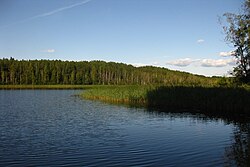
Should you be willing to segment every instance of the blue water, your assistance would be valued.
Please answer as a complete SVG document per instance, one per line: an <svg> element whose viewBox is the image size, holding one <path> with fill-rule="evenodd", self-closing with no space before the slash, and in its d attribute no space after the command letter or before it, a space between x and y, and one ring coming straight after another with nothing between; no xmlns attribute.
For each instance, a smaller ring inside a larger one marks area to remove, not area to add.
<svg viewBox="0 0 250 167"><path fill-rule="evenodd" d="M84 100L74 95L80 93L82 90L0 90L0 166L193 166L223 166L227 160L227 155L233 143L234 132L236 125L222 121L224 120L213 120L198 116L194 116L187 114L170 114L125 107L121 106L105 104L100 102Z"/></svg>

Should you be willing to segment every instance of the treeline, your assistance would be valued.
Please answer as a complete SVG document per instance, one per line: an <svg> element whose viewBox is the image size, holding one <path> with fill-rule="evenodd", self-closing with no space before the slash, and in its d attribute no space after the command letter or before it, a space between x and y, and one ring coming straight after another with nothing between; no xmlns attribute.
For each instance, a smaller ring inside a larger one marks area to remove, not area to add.
<svg viewBox="0 0 250 167"><path fill-rule="evenodd" d="M38 85L68 84L75 85L125 85L123 84L132 85L147 85L151 84L174 85L191 85L195 86L200 85L206 85L211 86L217 84L217 78L210 78L178 71L174 71L163 68L149 66L143 67L134 67L134 66L121 63L98 61L82 61L78 62L72 61L48 60L16 60L12 58L8 59L0 59L0 84L5 85L29 85L27 84Z"/></svg>

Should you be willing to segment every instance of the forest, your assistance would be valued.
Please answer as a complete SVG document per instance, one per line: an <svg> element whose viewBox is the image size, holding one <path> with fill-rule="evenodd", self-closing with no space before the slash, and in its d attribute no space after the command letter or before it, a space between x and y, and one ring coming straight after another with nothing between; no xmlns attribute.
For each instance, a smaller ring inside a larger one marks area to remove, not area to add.
<svg viewBox="0 0 250 167"><path fill-rule="evenodd" d="M122 63L98 61L72 61L50 60L17 60L13 58L4 58L0 60L0 84L3 85L154 85L177 86L213 86L221 82L221 79L217 77L207 77L198 75L194 75L186 72L175 71L164 68L150 66L140 67L136 67Z"/></svg>

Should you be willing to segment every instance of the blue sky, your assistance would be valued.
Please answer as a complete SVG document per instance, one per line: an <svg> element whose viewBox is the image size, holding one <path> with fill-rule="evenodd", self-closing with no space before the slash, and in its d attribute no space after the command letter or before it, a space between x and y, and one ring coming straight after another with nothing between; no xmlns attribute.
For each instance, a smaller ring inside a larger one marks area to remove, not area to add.
<svg viewBox="0 0 250 167"><path fill-rule="evenodd" d="M6 58L13 57L17 59L55 59L81 61L82 60L99 60L121 62L137 66L146 65L152 65L164 67L175 70L185 71L209 76L216 75L226 75L228 71L233 70L234 62L231 52L234 48L227 44L224 40L225 35L217 18L227 12L238 13L244 0L52 0L0 0L0 58Z"/></svg>

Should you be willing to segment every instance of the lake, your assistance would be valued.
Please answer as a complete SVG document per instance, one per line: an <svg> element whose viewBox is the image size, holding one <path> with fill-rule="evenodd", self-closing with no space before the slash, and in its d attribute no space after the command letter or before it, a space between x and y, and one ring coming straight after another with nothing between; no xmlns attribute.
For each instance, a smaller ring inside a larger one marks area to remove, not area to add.
<svg viewBox="0 0 250 167"><path fill-rule="evenodd" d="M245 123L233 123L220 119L212 119L199 115L166 113L115 105L106 104L101 102L84 100L75 95L81 93L82 90L0 90L0 166L191 166L235 166L246 165L249 160L249 156L247 150L249 147L249 124Z"/></svg>

